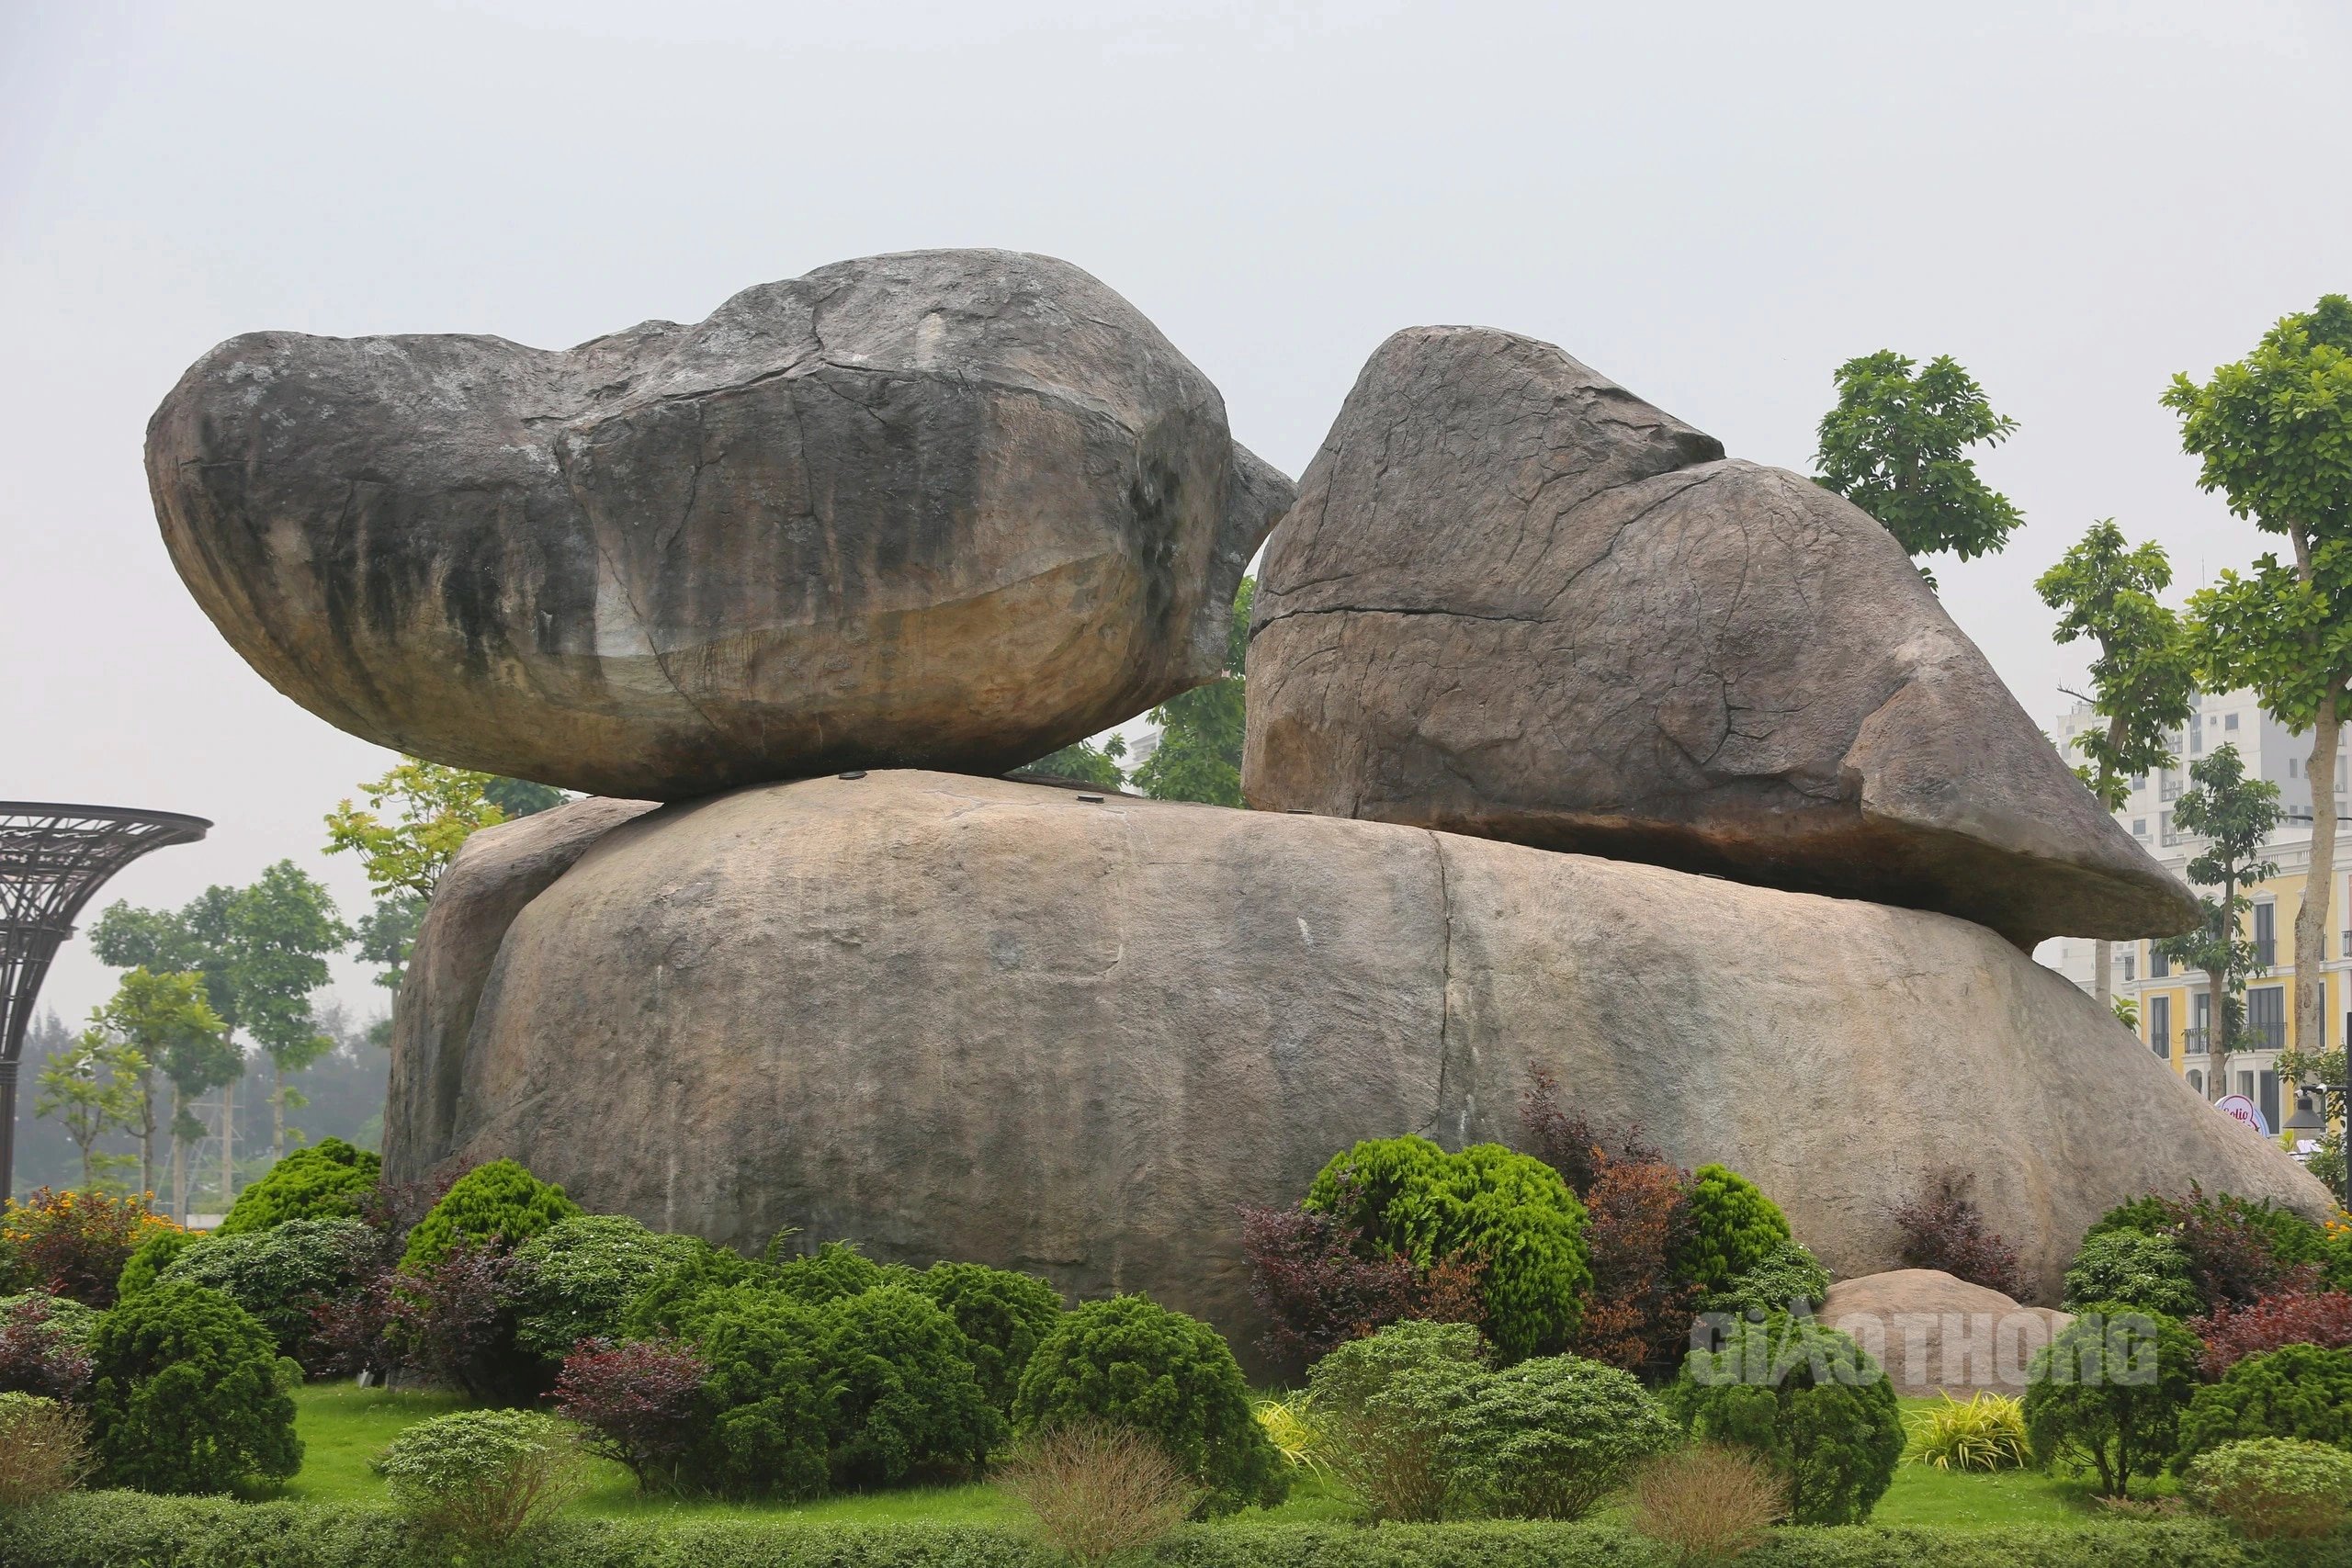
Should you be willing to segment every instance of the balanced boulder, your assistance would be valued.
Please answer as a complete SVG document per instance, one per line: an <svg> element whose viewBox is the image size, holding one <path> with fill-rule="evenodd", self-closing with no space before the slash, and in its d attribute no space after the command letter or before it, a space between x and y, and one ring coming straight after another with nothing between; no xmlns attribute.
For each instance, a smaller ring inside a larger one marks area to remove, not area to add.
<svg viewBox="0 0 2352 1568"><path fill-rule="evenodd" d="M1545 344L1491 329L1426 327L1396 333L1367 364L1269 544L1254 603L1243 787L1251 805L1406 823L1959 914L2027 944L2053 934L2125 938L2187 931L2198 917L2191 895L2114 823L1950 618L1886 529L1839 496L1793 473L1724 458L1722 446Z"/></svg>
<svg viewBox="0 0 2352 1568"><path fill-rule="evenodd" d="M1076 266L1001 251L938 251L866 258L743 291L694 326L653 321L558 353L482 336L319 337L265 332L225 342L189 369L150 422L146 464L163 533L184 580L231 644L283 693L362 739L438 761L600 793L668 799L853 765L912 761L992 773L1023 764L1222 672L1230 605L1245 564L1294 493L1288 480L1232 442L1217 390L1134 307Z"/></svg>
<svg viewBox="0 0 2352 1568"><path fill-rule="evenodd" d="M543 880L565 826L502 828L470 840L446 878L406 973L387 1117L387 1175L409 1179L452 1157L514 1156L588 1206L754 1249L787 1225L903 1261L954 1257L1040 1271L1076 1295L1139 1289L1248 1340L1254 1331L1238 1208L1294 1202L1329 1156L1359 1139L1421 1132L1449 1145L1519 1137L1518 1103L1538 1066L1597 1126L1640 1126L1679 1164L1723 1161L1760 1182L1831 1269L1849 1275L1894 1266L1901 1236L1886 1213L1936 1170L1970 1168L1987 1224L2019 1247L2028 1274L2052 1293L2087 1224L2124 1198L2191 1183L2323 1212L2328 1194L2273 1145L2215 1111L2089 998L1983 927L1946 917L1385 824L1166 803L936 773L896 771L749 788L612 825L553 881Z"/></svg>

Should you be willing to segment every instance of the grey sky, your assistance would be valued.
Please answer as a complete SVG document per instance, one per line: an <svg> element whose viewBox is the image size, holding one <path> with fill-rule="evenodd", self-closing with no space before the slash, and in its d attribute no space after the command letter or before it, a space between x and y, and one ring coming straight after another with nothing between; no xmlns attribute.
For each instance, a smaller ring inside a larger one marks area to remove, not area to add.
<svg viewBox="0 0 2352 1568"><path fill-rule="evenodd" d="M2199 493L2157 395L2169 374L2239 355L2276 316L2352 285L2346 106L2352 32L2343 3L1683 6L822 5L115 6L0 0L0 295L10 367L0 394L0 795L181 808L218 819L211 840L135 866L107 895L171 904L288 854L326 876L353 914L366 903L355 869L318 854L321 813L390 760L282 699L232 654L181 589L156 537L139 459L144 420L188 361L237 331L475 331L560 346L650 317L694 321L738 288L861 254L932 245L997 244L1069 257L1133 299L1221 386L1237 435L1294 474L1306 463L1371 348L1403 324L1476 321L1545 337L1754 458L1804 468L1837 362L1879 347L1961 357L2024 430L1984 466L2030 519L2003 558L1939 569L1948 606L2043 722L2084 660L2052 646L2030 580L2097 516L2165 542L2188 579L2251 558L2258 536ZM45 998L72 1020L103 998L111 980L78 943L60 960ZM384 998L346 969L341 994L362 1012Z"/></svg>

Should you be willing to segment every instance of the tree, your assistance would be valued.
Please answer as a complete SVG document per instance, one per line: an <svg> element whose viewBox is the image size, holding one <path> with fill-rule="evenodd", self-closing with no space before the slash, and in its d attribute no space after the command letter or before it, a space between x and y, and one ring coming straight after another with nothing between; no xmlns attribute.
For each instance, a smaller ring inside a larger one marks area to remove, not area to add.
<svg viewBox="0 0 2352 1568"><path fill-rule="evenodd" d="M370 911L360 918L353 929L359 959L382 966L375 983L397 992L404 978L405 967L429 902L423 895L401 893L378 900Z"/></svg>
<svg viewBox="0 0 2352 1568"><path fill-rule="evenodd" d="M397 991L426 907L442 876L467 839L479 829L560 805L567 797L549 786L407 758L380 778L360 784L369 805L363 810L346 797L327 817L327 853L358 853L378 903L356 928L363 959L384 966L377 982Z"/></svg>
<svg viewBox="0 0 2352 1568"><path fill-rule="evenodd" d="M485 798L501 810L507 820L515 820L561 805L571 797L560 788L525 780L493 775L481 786Z"/></svg>
<svg viewBox="0 0 2352 1568"><path fill-rule="evenodd" d="M1150 711L1150 720L1160 728L1159 746L1134 773L1134 783L1148 795L1156 799L1194 801L1236 807L1241 807L1240 765L1246 719L1245 662L1254 579L1244 578L1238 588L1229 626L1227 674L1210 683L1182 694Z"/></svg>
<svg viewBox="0 0 2352 1568"><path fill-rule="evenodd" d="M2196 685L2194 663L2177 615L2155 598L2172 581L2168 560L2161 547L2152 542L2132 548L2111 518L2094 524L2080 542L2036 581L2042 602L2062 614L2053 638L2062 645L2090 637L2099 647L2090 669L2093 711L2109 722L2076 738L2086 782L2109 812L2125 806L2133 776L2169 766L2175 761L2167 738L2189 719ZM2111 942L2101 937L2094 944L2095 992L2101 1006L2113 1006Z"/></svg>
<svg viewBox="0 0 2352 1568"><path fill-rule="evenodd" d="M1834 374L1839 400L1818 425L1817 482L1849 499L1881 522L1913 558L1948 550L1963 561L2000 550L2022 519L2016 506L1980 479L1966 449L1978 444L1997 445L2017 430L2016 421L1994 412L1977 382L1951 356L1939 356L1914 376L1914 361L1890 351L1882 351L1845 362ZM1934 587L1934 577L1923 566L1921 574Z"/></svg>
<svg viewBox="0 0 2352 1568"><path fill-rule="evenodd" d="M2191 597L2199 655L2207 681L2218 687L2251 685L2267 707L2296 733L2311 731L2312 748L2305 771L2313 806L2310 868L2295 928L2294 1037L2315 1044L2323 1039L2321 966L2329 923L2336 826L2335 800L2339 733L2352 687L2352 297L2325 295L2311 311L2281 318L2245 359L2218 367L2203 386L2177 374L2161 400L2181 417L2183 448L2201 459L2199 489L2223 493L2233 513L2290 540L2293 564L2282 567L2275 552L2258 558L2249 578L2225 570L2219 583Z"/></svg>
<svg viewBox="0 0 2352 1568"><path fill-rule="evenodd" d="M1089 741L1075 742L1028 764L1017 771L1049 777L1085 783L1105 790L1118 790L1125 786L1125 775L1120 762L1126 753L1125 739L1114 733L1101 748Z"/></svg>
<svg viewBox="0 0 2352 1568"><path fill-rule="evenodd" d="M109 1038L104 1030L93 1027L85 1031L66 1054L51 1061L40 1073L36 1117L57 1116L75 1145L81 1160L84 1190L100 1191L102 1173L137 1165L135 1156L101 1152L97 1145L110 1133L135 1129L137 1111L133 1081L147 1066L136 1052Z"/></svg>
<svg viewBox="0 0 2352 1568"><path fill-rule="evenodd" d="M2193 885L2220 889L2221 897L2200 897L2204 918L2198 930L2162 943L2168 957L2205 973L2215 1036L2208 1084L2209 1099L2219 1099L2225 1080L2235 1011L2248 977L2260 966L2254 943L2239 935L2240 921L2250 904L2245 888L2276 874L2276 864L2256 858L2281 818L2276 784L2245 777L2235 746L2226 744L2190 766L2191 785L2175 804L2174 821L2180 829L2206 838L2207 848L2185 867Z"/></svg>
<svg viewBox="0 0 2352 1568"><path fill-rule="evenodd" d="M352 932L338 919L333 899L322 885L287 860L269 867L254 884L236 894L231 907L231 975L241 1021L272 1061L274 1082L272 1157L283 1156L285 1143L285 1111L307 1102L287 1084L288 1075L304 1069L334 1044L318 1030L309 998L329 978L324 956L347 943Z"/></svg>
<svg viewBox="0 0 2352 1568"><path fill-rule="evenodd" d="M221 1204L224 1210L233 1200L233 1141L235 1086L242 1074L243 1054L234 1040L241 1020L238 989L232 979L232 911L238 890L214 884L179 911L139 909L119 900L105 910L92 931L92 946L101 962L119 968L143 967L153 973L196 973L202 976L209 1002L224 1025L223 1042L237 1060L237 1073L221 1082ZM176 1212L185 1214L187 1191L182 1187L174 1194ZM202 1136L200 1125L186 1134L190 1141ZM175 1116L175 1133L184 1131Z"/></svg>
<svg viewBox="0 0 2352 1568"><path fill-rule="evenodd" d="M206 1091L232 1081L242 1074L242 1058L227 1043L227 1027L210 1006L199 974L156 974L136 966L122 977L115 996L93 1015L93 1023L136 1051L146 1066L135 1078L136 1132L141 1143L141 1190L155 1190L153 1146L156 1132L154 1069L160 1069L173 1090L167 1134L171 1141L175 1213L185 1200L185 1146L204 1131L187 1110L189 1102Z"/></svg>

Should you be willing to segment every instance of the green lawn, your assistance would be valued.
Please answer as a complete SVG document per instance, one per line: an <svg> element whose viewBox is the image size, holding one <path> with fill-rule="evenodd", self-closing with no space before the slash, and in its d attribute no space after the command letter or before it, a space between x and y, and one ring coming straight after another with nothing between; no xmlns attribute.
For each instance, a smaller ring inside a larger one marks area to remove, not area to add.
<svg viewBox="0 0 2352 1568"><path fill-rule="evenodd" d="M841 1523L944 1522L1014 1525L1023 1517L1020 1506L991 1484L978 1483L835 1496L803 1504L734 1504L644 1497L623 1467L596 1461L592 1488L574 1506L582 1513L606 1517L780 1519ZM303 1501L380 1504L384 1489L368 1463L405 1426L465 1405L454 1395L360 1389L349 1382L311 1385L297 1393L298 1430L305 1444L304 1468L276 1495ZM1905 1461L1872 1516L1871 1523L1944 1529L2085 1521L2103 1514L2083 1482L2023 1472L1962 1475ZM1290 1523L1349 1517L1348 1502L1333 1489L1309 1478L1281 1508L1246 1517ZM1933 1401L1905 1400L1905 1416Z"/></svg>

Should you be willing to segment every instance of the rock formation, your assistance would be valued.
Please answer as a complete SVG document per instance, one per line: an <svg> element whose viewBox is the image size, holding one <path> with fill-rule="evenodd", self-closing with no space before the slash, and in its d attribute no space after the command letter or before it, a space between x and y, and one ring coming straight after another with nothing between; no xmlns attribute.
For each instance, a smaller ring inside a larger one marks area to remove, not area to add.
<svg viewBox="0 0 2352 1568"><path fill-rule="evenodd" d="M1789 472L1724 458L1722 446L1545 344L1489 329L1428 327L1398 332L1368 363L1267 548L1253 614L1244 789L1252 806L1406 823L1959 914L2028 945L2053 934L2128 938L2188 930L2197 917L2191 897L2101 810L1875 521L1835 494Z"/></svg>
<svg viewBox="0 0 2352 1568"><path fill-rule="evenodd" d="M2033 1354L2049 1344L2073 1315L2045 1307L2021 1305L2001 1292L1934 1269L1900 1269L1837 1282L1827 1292L1817 1315L1822 1323L1849 1334L1881 1363L1902 1397L1931 1396L1943 1392L1963 1400L1980 1389L2013 1396L2022 1393Z"/></svg>
<svg viewBox="0 0 2352 1568"><path fill-rule="evenodd" d="M406 1179L453 1155L517 1156L589 1206L752 1247L786 1224L911 1261L948 1255L1039 1270L1077 1294L1136 1289L1215 1322L1245 1348L1254 1335L1236 1208L1293 1201L1330 1153L1360 1138L1422 1131L1449 1145L1513 1136L1529 1068L1548 1065L1580 1110L1607 1125L1638 1122L1679 1163L1725 1162L1759 1181L1834 1271L1862 1274L1896 1262L1891 1206L1939 1168L1970 1168L1988 1224L2023 1247L2028 1273L2051 1293L2084 1228L2125 1196L2203 1185L2319 1211L2327 1195L2274 1146L2215 1112L2088 997L1984 928L1947 917L1381 823L1169 804L910 770L751 788L628 819L577 853L594 821L584 806L476 836L447 876L408 969L387 1126L388 1175Z"/></svg>
<svg viewBox="0 0 2352 1568"><path fill-rule="evenodd" d="M866 258L743 291L695 326L653 321L558 353L475 335L332 339L269 332L231 339L193 366L151 421L146 461L163 533L187 584L232 645L280 690L332 723L372 741L432 759L608 795L684 799L741 784L867 764L910 761L996 773L1045 754L1221 673L1230 603L1246 562L1293 494L1288 480L1232 443L1217 390L1125 300L1068 263L1013 252L944 251Z"/></svg>

